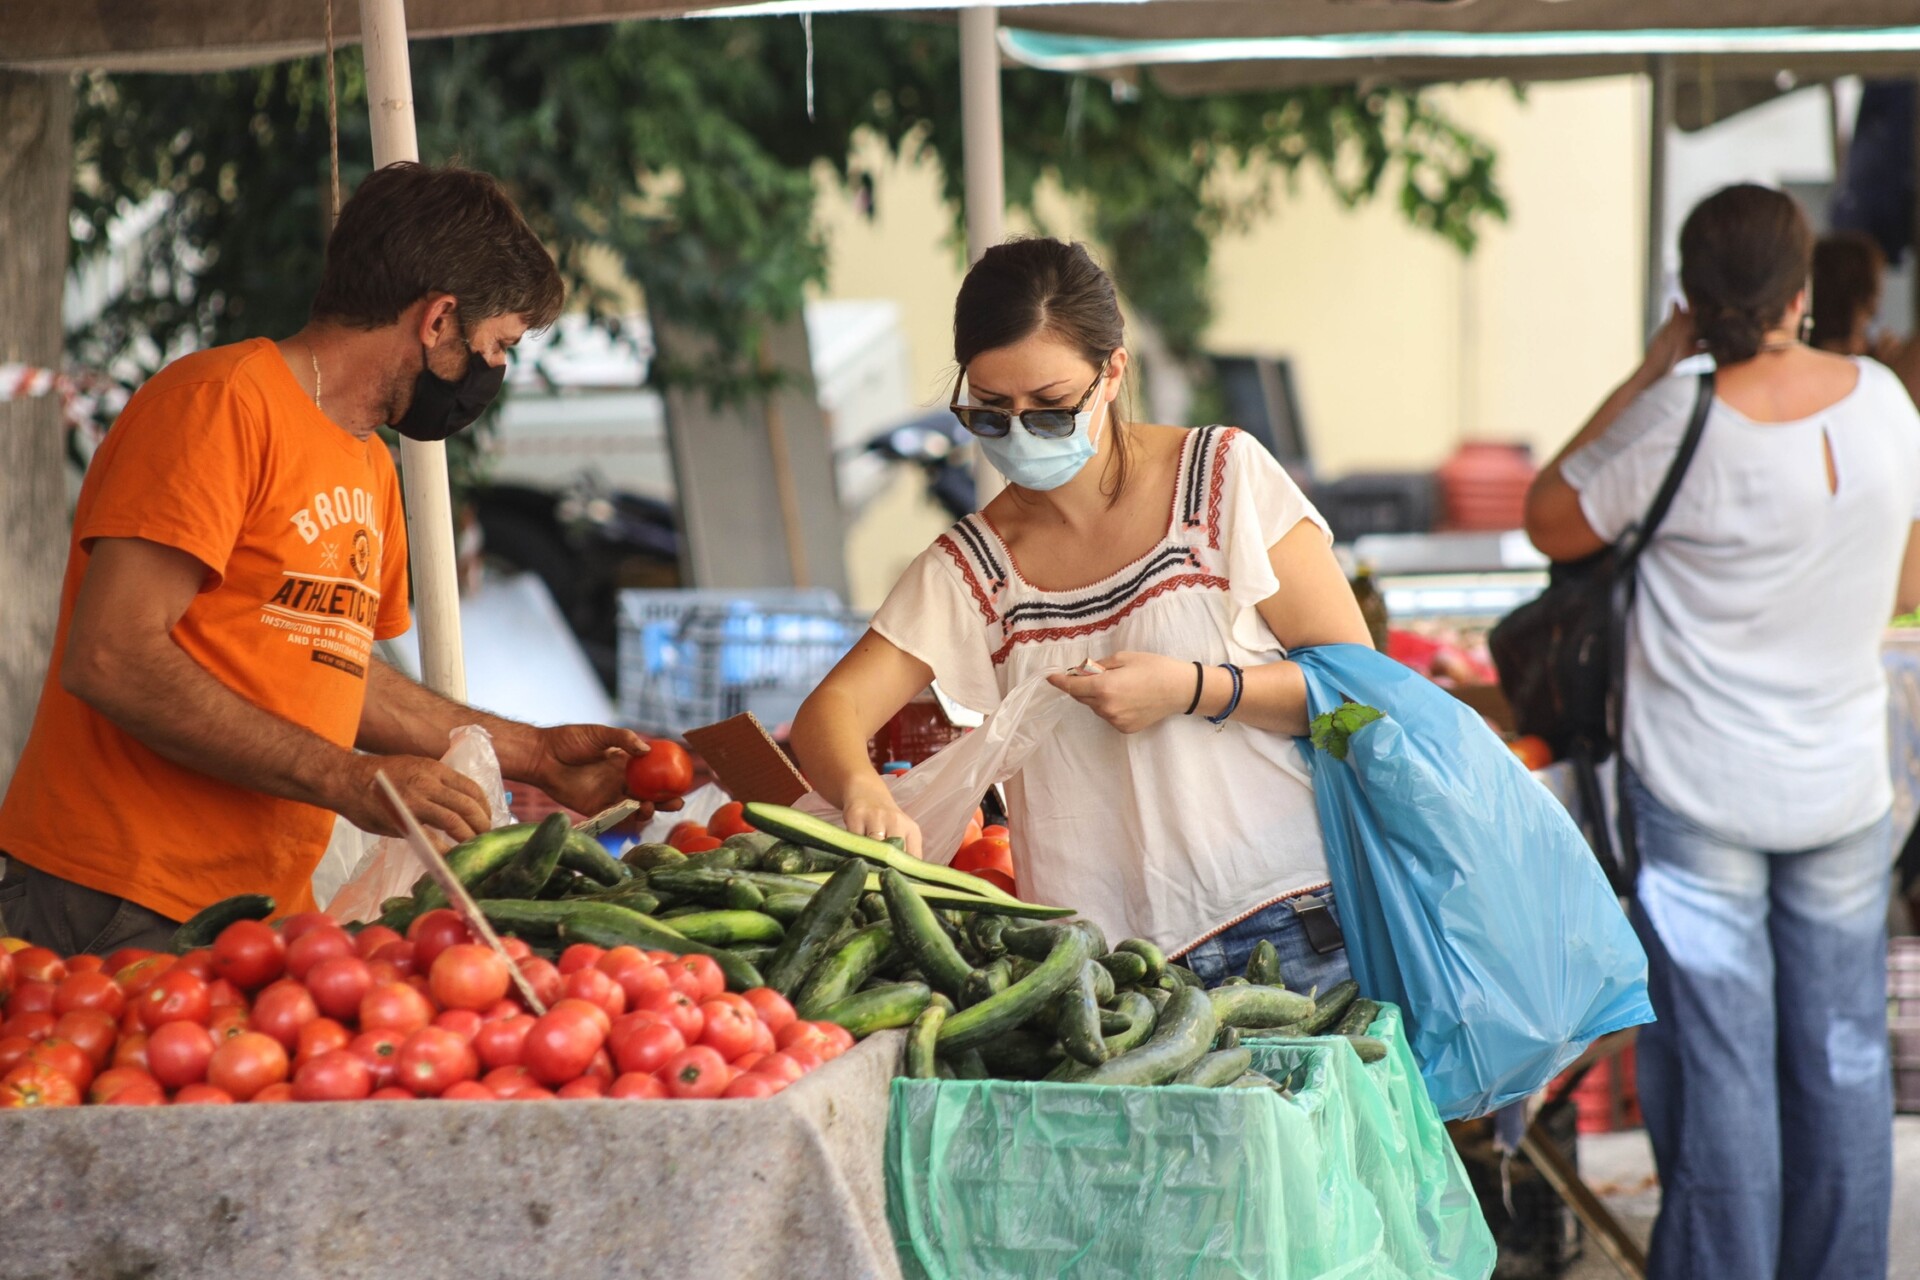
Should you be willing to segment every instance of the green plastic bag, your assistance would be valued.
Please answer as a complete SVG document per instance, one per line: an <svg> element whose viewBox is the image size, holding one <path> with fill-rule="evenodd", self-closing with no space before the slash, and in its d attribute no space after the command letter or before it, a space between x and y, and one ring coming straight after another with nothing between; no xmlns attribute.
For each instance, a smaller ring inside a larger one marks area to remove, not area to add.
<svg viewBox="0 0 1920 1280"><path fill-rule="evenodd" d="M1292 1098L1267 1089L1130 1088L995 1081L894 1081L887 1150L888 1214L903 1270L910 1280L1213 1278L1260 1280L1484 1280L1494 1265L1493 1243L1392 1013L1375 1026L1393 1050L1383 1062L1364 1067L1343 1039L1252 1042L1256 1069L1291 1083Z"/></svg>

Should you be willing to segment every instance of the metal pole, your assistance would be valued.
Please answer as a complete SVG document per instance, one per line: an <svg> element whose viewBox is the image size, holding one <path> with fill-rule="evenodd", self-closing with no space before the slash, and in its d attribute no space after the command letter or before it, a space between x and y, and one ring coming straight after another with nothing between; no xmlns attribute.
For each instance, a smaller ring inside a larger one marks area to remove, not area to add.
<svg viewBox="0 0 1920 1280"><path fill-rule="evenodd" d="M1645 335L1650 336L1664 321L1666 210L1668 179L1668 140L1674 121L1674 79L1671 58L1667 55L1654 55L1650 58L1649 75L1651 89L1649 134L1647 231L1644 294Z"/></svg>
<svg viewBox="0 0 1920 1280"><path fill-rule="evenodd" d="M401 455L413 595L423 684L446 697L465 703L466 694L451 495L444 443L402 440ZM360 0L374 162L376 167L419 158L408 50L404 0Z"/></svg>
<svg viewBox="0 0 1920 1280"><path fill-rule="evenodd" d="M996 7L965 8L959 13L965 197L964 209L969 265L978 260L986 250L1004 239L1004 172L1000 72ZM976 507L982 507L1003 488L1003 480L982 455L975 461Z"/></svg>

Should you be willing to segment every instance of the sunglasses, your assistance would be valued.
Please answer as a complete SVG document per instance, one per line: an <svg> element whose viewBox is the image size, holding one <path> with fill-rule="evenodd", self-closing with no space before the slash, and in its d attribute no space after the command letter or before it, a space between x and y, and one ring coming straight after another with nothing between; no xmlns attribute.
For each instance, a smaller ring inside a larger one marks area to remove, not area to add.
<svg viewBox="0 0 1920 1280"><path fill-rule="evenodd" d="M1044 408L1023 410L1015 414L1002 410L962 405L958 401L960 387L957 381L950 409L963 426L974 435L986 438L1004 438L1009 434L1016 416L1026 431L1040 438L1059 439L1070 436L1075 428L1077 415L1084 410L1108 372L1105 364L1073 408Z"/></svg>

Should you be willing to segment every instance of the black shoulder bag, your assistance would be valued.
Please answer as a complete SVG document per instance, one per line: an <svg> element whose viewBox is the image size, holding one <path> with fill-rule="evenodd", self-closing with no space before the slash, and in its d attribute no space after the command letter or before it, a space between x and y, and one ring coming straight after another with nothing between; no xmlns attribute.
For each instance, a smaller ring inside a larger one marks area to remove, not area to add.
<svg viewBox="0 0 1920 1280"><path fill-rule="evenodd" d="M1517 731L1541 737L1574 771L1586 835L1614 887L1622 896L1632 893L1639 866L1636 836L1621 783L1618 832L1610 831L1596 767L1620 749L1625 704L1626 624L1635 598L1637 562L1665 519L1700 442L1713 398L1713 373L1703 373L1688 427L1647 514L1614 544L1580 560L1552 565L1547 590L1506 617L1488 634L1489 647L1502 689L1512 707Z"/></svg>

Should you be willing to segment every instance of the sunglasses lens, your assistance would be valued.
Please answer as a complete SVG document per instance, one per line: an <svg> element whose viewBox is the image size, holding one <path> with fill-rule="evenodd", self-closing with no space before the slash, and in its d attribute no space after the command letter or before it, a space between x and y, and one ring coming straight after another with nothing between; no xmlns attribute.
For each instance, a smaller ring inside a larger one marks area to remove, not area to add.
<svg viewBox="0 0 1920 1280"><path fill-rule="evenodd" d="M1050 439L1064 438L1072 434L1076 424L1076 415L1072 410L1032 410L1022 414L1022 420L1027 429L1038 437Z"/></svg>
<svg viewBox="0 0 1920 1280"><path fill-rule="evenodd" d="M952 411L964 427L975 435L988 438L1001 438L1007 435L1011 427L1011 415L1001 411L959 406L955 406Z"/></svg>

